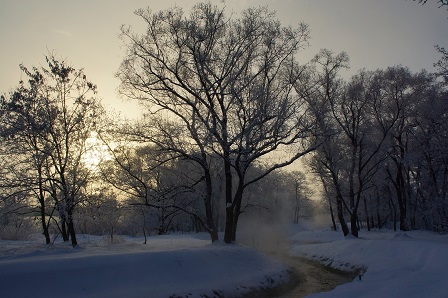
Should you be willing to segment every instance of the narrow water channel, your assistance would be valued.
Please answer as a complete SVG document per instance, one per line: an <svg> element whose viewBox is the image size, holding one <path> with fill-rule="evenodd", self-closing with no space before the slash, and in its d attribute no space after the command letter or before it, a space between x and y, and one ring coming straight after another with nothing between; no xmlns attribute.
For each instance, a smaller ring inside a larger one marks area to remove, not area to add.
<svg viewBox="0 0 448 298"><path fill-rule="evenodd" d="M294 268L298 277L297 283L291 291L285 294L274 297L289 298L298 298L317 293L329 291L340 285L351 282L358 276L358 272L347 272L334 269L325 266L318 262L308 260L304 258L296 257L289 255L290 244L285 239L280 232L278 233L267 232L265 227L262 232L249 234L242 238L240 243L249 246L283 262Z"/></svg>
<svg viewBox="0 0 448 298"><path fill-rule="evenodd" d="M296 285L292 290L285 294L274 297L283 298L299 298L316 293L325 292L329 291L340 285L351 282L358 276L358 272L346 272L328 267L318 262L305 259L306 258L295 257L287 254L287 244L278 242L275 246L267 246L253 245L257 242L246 242L245 244L263 252L268 255L281 261L294 268L298 278Z"/></svg>
<svg viewBox="0 0 448 298"><path fill-rule="evenodd" d="M297 298L304 297L311 294L316 293L329 291L340 285L353 281L357 274L352 272L345 272L327 267L317 262L311 261L301 258L289 256L281 257L282 261L295 268L299 277L299 279L295 288L289 292L277 297L284 298Z"/></svg>

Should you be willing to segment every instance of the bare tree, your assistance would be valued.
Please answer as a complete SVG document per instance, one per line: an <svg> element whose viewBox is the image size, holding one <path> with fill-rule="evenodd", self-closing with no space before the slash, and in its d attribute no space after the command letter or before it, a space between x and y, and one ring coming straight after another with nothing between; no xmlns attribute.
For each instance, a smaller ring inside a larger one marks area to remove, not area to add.
<svg viewBox="0 0 448 298"><path fill-rule="evenodd" d="M145 207L151 210L152 218L147 219L158 225L158 234L165 234L170 228L176 217L183 213L193 216L210 234L213 241L217 240L217 229L210 229L202 213L202 209L197 206L198 197L202 197L203 192L198 186L203 180L201 170L197 168L197 163L193 163L190 159L179 159L179 150L174 153L165 147L160 147L162 139L157 142L151 142L150 130L145 133L141 134L141 127L129 129L129 125L126 129L119 129L119 133L114 135L114 149L110 148L113 158L101 167L102 178L120 192L131 206L138 208ZM180 135L172 134L172 140L177 139ZM122 138L119 144L117 136ZM145 218L147 213L141 213Z"/></svg>
<svg viewBox="0 0 448 298"><path fill-rule="evenodd" d="M339 73L341 69L348 68L349 59L346 53L342 52L336 56L331 50L321 50L319 54L305 67L297 70L301 75L295 86L295 89L299 95L307 101L314 116L317 128L321 132L317 134L322 140L323 144L315 153L310 164L314 171L319 175L327 190L327 194L334 194L336 200L338 220L345 236L349 234L349 230L344 215L344 210L349 210L346 200L344 198L344 189L347 188L343 178L343 171L344 167L347 163L346 156L346 151L339 148L339 145L344 143L341 137L341 130L333 115L331 102L335 102L344 96L345 88L345 83L340 77Z"/></svg>
<svg viewBox="0 0 448 298"><path fill-rule="evenodd" d="M184 176L185 187L195 185L195 196L202 197L203 207L190 214L197 220L210 235L212 242L218 240L218 231L216 226L216 222L213 210L212 195L213 190L212 183L212 161L206 150L209 145L210 141L198 127L193 119L191 124L186 125L184 120L178 121L157 115L145 115L141 121L132 126L127 125L127 129L120 129L117 133L139 144L148 144L153 147L154 152L158 152L156 158L161 168L164 163L177 159L186 160L197 165L199 173L197 177L181 171L177 174ZM204 188L201 195L197 184L203 184Z"/></svg>
<svg viewBox="0 0 448 298"><path fill-rule="evenodd" d="M448 0L438 0L437 3L439 4L439 8L443 7L444 6L448 6ZM426 4L428 0L413 0L414 2L417 1L421 4L424 5Z"/></svg>
<svg viewBox="0 0 448 298"><path fill-rule="evenodd" d="M313 110L319 126L325 133L326 138L323 145L314 156L316 160L312 165L320 176L328 193L335 194L337 206L338 216L344 235L348 235L348 228L345 223L344 216L344 209L350 216L351 232L354 236L358 236L359 212L360 202L367 202L365 197L368 189L372 187L372 180L381 165L386 160L385 146L391 131L399 117L399 113L390 107L390 102L381 96L385 94L376 88L382 85L377 83L373 72L360 71L347 83L338 77L338 70L347 65L348 59L344 53L335 56L331 51L323 50L316 57L313 62L315 68L311 68L311 73L308 78L316 83L307 84L311 89L296 87L299 93L306 98L314 106ZM328 181L332 181L332 191L329 187Z"/></svg>
<svg viewBox="0 0 448 298"><path fill-rule="evenodd" d="M438 69L437 75L441 76L444 80L447 85L448 83L448 49L447 51L444 47L438 46L436 46L436 49L442 56L438 62L433 65Z"/></svg>
<svg viewBox="0 0 448 298"><path fill-rule="evenodd" d="M296 63L293 56L305 45L308 38L308 28L302 24L297 28L282 27L272 14L264 8L245 10L240 19L225 18L224 11L208 3L200 3L193 8L189 17L185 17L183 11L179 7L153 14L148 10L139 10L135 13L146 21L147 31L143 36L133 33L129 27L122 27L122 35L129 50L117 74L122 82L121 91L129 97L137 99L147 105L150 112L159 113L163 112L165 116L178 118L188 128L190 135L198 147L203 146L207 155L216 154L221 157L224 165L226 209L226 222L225 241L230 242L235 239L237 222L240 211L242 194L247 186L261 179L274 170L289 164L315 147L302 143L309 133L309 126L304 117L306 111L292 91L292 68ZM288 147L297 151L287 158L268 167L266 172L250 181L245 181L247 171L251 164L274 152ZM234 189L235 171L237 184Z"/></svg>
<svg viewBox="0 0 448 298"><path fill-rule="evenodd" d="M46 243L50 243L49 225L51 221L46 218L53 213L46 206L49 195L46 191L46 186L45 168L48 155L45 145L43 134L46 134L46 129L44 115L43 111L44 107L43 103L39 101L34 101L35 93L31 88L27 89L22 81L18 90L11 94L9 98L2 96L1 107L2 115L2 146L5 151L8 151L8 158L2 168L5 170L2 181L2 188L8 187L9 191L8 197L13 197L18 193L22 193L24 198L30 197L35 198L38 206L42 230ZM30 85L35 86L41 84L42 79L38 73L34 77L30 78Z"/></svg>
<svg viewBox="0 0 448 298"><path fill-rule="evenodd" d="M49 243L48 225L45 221L48 214L45 204L48 197L52 198L65 219L73 246L77 245L76 237L73 220L73 210L80 196L80 191L87 181L89 174L82 162L82 157L85 152L85 143L95 125L98 116L101 112L101 107L94 97L96 86L87 80L82 70L77 70L70 66L64 61L59 61L52 55L46 57L48 67L34 68L30 70L21 65L22 70L29 79L27 86L23 81L9 98L2 97L2 104L3 136L14 140L10 145L21 152L24 159L28 161L27 166L32 170L30 178L31 183L25 183L35 195L40 205L42 224L47 243Z"/></svg>

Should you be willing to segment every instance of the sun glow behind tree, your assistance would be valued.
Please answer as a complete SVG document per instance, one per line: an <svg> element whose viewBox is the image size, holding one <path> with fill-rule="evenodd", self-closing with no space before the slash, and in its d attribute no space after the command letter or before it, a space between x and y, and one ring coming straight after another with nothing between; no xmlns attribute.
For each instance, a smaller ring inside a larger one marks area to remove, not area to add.
<svg viewBox="0 0 448 298"><path fill-rule="evenodd" d="M92 131L90 137L86 141L85 147L86 145L85 153L83 156L82 160L85 166L90 170L94 172L99 172L99 165L104 161L110 160L112 157L107 146L98 136L97 132Z"/></svg>

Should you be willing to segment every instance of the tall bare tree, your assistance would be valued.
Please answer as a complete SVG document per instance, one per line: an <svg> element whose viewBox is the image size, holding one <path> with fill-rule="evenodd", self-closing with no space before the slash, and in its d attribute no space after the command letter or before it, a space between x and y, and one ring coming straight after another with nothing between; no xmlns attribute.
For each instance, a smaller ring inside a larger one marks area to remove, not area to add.
<svg viewBox="0 0 448 298"><path fill-rule="evenodd" d="M340 76L340 71L349 67L349 59L346 53L342 52L336 55L330 50L324 49L319 52L307 67L296 69L301 75L295 85L295 89L298 94L307 101L314 116L316 122L317 128L322 133L317 134L322 140L323 144L315 153L310 164L320 177L328 194L334 194L336 202L338 220L341 226L344 235L349 235L349 230L344 215L345 211L349 210L348 203L344 196L344 192L347 187L343 180L344 175L343 170L347 164L346 155L346 150L341 150L340 145L344 143L341 133L342 131L333 115L332 102L340 101L343 97L345 92L345 83Z"/></svg>
<svg viewBox="0 0 448 298"><path fill-rule="evenodd" d="M261 179L273 170L289 164L313 148L301 142L308 136L309 128L304 116L305 110L292 89L292 69L296 64L295 55L308 41L308 27L302 23L297 28L283 27L266 8L253 8L243 11L239 20L226 17L223 10L208 3L200 3L194 6L189 16L185 16L183 11L178 7L156 13L142 9L135 12L146 22L147 30L143 35L136 34L128 27L122 27L122 36L128 49L117 75L122 81L121 92L148 105L149 111L156 113L162 112L169 117L177 117L189 130L191 139L204 145L204 152L218 154L223 160L225 177L226 221L225 242L234 241L242 194L247 185ZM245 174L252 163L257 162L270 153L288 147L293 154L270 165L264 174L250 181L245 181Z"/></svg>

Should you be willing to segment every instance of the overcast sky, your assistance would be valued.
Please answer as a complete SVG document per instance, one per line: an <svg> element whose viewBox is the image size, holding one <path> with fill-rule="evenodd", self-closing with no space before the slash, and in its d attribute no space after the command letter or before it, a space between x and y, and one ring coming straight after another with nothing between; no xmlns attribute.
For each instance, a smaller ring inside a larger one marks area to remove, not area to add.
<svg viewBox="0 0 448 298"><path fill-rule="evenodd" d="M119 82L114 77L125 51L118 36L121 23L138 27L144 23L132 13L137 9L149 6L154 11L169 8L176 4L188 10L197 0L70 0L0 0L0 93L4 94L17 85L22 76L19 67L21 63L28 67L46 64L43 56L52 50L59 57L65 58L76 68L84 68L86 75L98 86L99 94L106 106L122 112L124 116L132 116L136 111L127 103L117 98L116 92ZM410 0L226 0L225 4L228 12L238 12L249 6L268 5L269 9L277 12L277 16L284 25L295 25L302 21L308 24L311 30L311 46L298 58L305 63L322 48L328 48L335 52L346 51L350 58L351 74L362 68L372 70L400 64L410 67L412 71L418 71L424 68L433 72L433 63L440 59L434 48L436 44L448 47L448 11L444 8L438 8L437 0L430 0L423 6ZM211 0L212 3L222 5L223 0Z"/></svg>

